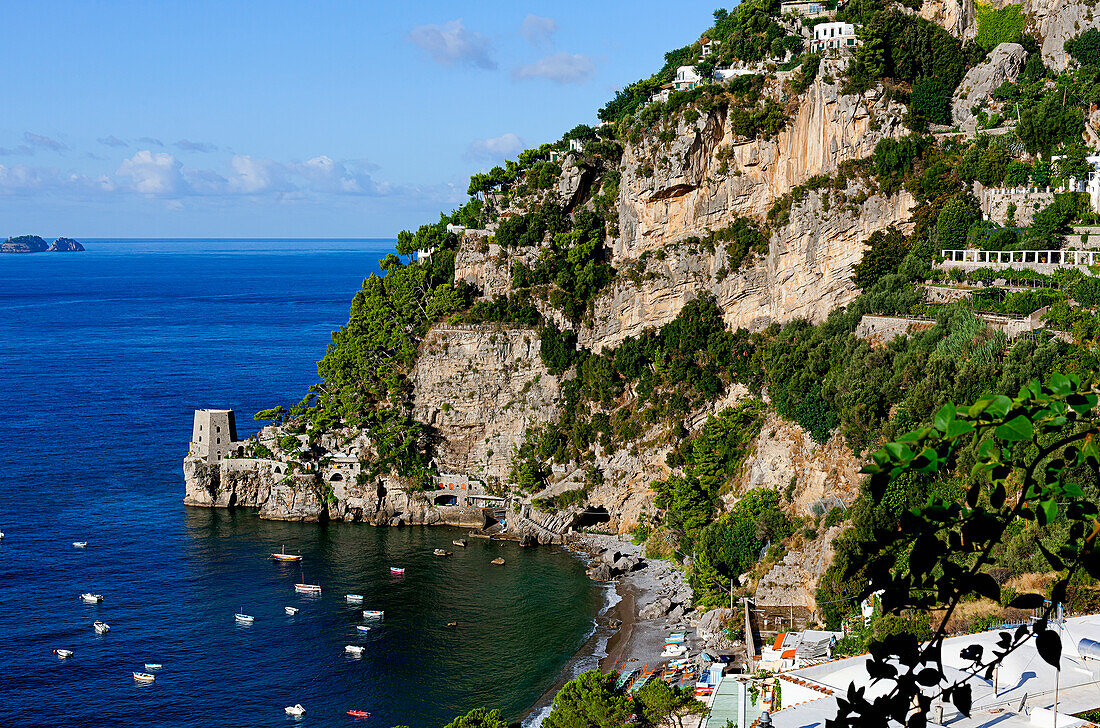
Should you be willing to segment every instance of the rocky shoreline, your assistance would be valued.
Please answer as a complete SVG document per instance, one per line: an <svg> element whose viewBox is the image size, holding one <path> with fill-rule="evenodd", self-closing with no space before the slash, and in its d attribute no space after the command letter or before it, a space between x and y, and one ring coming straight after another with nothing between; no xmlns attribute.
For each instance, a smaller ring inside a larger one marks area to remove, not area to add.
<svg viewBox="0 0 1100 728"><path fill-rule="evenodd" d="M736 662L743 653L743 644L729 640L723 628L731 612L723 608L699 613L692 604L692 591L680 566L669 561L645 558L643 547L615 536L585 535L574 542L593 559L588 574L594 578L605 576L616 581L616 591L620 598L607 616L612 625L618 623L619 627L609 638L599 665L602 672L643 667L653 668L670 660L661 657L668 634L683 631L687 636L688 654L695 658L703 651L734 654Z"/></svg>

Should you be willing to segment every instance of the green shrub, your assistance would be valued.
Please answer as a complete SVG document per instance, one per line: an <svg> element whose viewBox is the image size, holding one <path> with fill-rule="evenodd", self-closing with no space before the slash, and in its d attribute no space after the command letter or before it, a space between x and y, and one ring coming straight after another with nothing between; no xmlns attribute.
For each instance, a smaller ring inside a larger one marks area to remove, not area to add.
<svg viewBox="0 0 1100 728"><path fill-rule="evenodd" d="M999 10L986 3L975 2L975 11L977 26L977 44L987 50L991 50L1001 43L1010 42L1018 42L1024 29L1026 19L1021 12L1022 4L1007 4Z"/></svg>

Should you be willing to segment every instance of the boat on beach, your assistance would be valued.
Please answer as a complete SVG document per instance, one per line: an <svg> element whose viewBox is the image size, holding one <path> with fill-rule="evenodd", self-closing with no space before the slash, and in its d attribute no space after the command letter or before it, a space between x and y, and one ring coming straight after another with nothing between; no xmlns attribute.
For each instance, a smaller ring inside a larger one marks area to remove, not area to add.
<svg viewBox="0 0 1100 728"><path fill-rule="evenodd" d="M153 674L142 672L133 672L132 674L135 681L149 683L154 682L155 678Z"/></svg>
<svg viewBox="0 0 1100 728"><path fill-rule="evenodd" d="M291 606L285 606L284 610L286 614L292 616L298 614L300 610L298 608Z"/></svg>
<svg viewBox="0 0 1100 728"><path fill-rule="evenodd" d="M299 717L305 714L306 712L305 708L301 704L297 704L293 706L288 706L284 709L286 714Z"/></svg>
<svg viewBox="0 0 1100 728"><path fill-rule="evenodd" d="M353 655L358 656L362 655L366 648L362 646L356 645L345 645L345 652Z"/></svg>
<svg viewBox="0 0 1100 728"><path fill-rule="evenodd" d="M104 634L110 631L110 627L107 623L100 621L96 621L93 625L95 632L99 634Z"/></svg>
<svg viewBox="0 0 1100 728"><path fill-rule="evenodd" d="M278 562L297 562L302 560L302 554L287 554L285 551L285 544L278 553L273 553L270 555L272 559Z"/></svg>
<svg viewBox="0 0 1100 728"><path fill-rule="evenodd" d="M81 549L86 548L87 544L86 540L81 542L73 542L73 544L72 544L74 548Z"/></svg>
<svg viewBox="0 0 1100 728"><path fill-rule="evenodd" d="M381 618L385 615L383 610L363 610L362 614L366 618Z"/></svg>
<svg viewBox="0 0 1100 728"><path fill-rule="evenodd" d="M54 649L53 652L59 659L66 659L70 657L74 654L72 650L64 649Z"/></svg>
<svg viewBox="0 0 1100 728"><path fill-rule="evenodd" d="M83 593L80 598L87 603L99 603L103 601L104 597L99 594L87 593Z"/></svg>
<svg viewBox="0 0 1100 728"><path fill-rule="evenodd" d="M391 575L404 575L405 571L405 567L390 567L390 571Z"/></svg>

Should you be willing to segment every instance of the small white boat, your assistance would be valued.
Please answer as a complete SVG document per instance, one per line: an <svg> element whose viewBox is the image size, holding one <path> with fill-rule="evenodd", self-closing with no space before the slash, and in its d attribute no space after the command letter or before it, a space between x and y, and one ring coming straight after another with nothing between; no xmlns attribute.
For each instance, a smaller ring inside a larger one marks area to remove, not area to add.
<svg viewBox="0 0 1100 728"><path fill-rule="evenodd" d="M364 598L362 595L354 594L346 594L346 601L349 603L359 603L363 602Z"/></svg>
<svg viewBox="0 0 1100 728"><path fill-rule="evenodd" d="M73 544L72 544L74 548L81 549L86 548L88 542L84 541L80 542L73 542Z"/></svg>
<svg viewBox="0 0 1100 728"><path fill-rule="evenodd" d="M362 625L358 625L356 629L357 629L357 632L364 633L368 632L372 629L370 626Z"/></svg>
<svg viewBox="0 0 1100 728"><path fill-rule="evenodd" d="M300 716L304 715L306 711L304 707L300 704L297 704L293 706L287 706L285 709L286 714L294 716Z"/></svg>
<svg viewBox="0 0 1100 728"><path fill-rule="evenodd" d="M284 610L286 614L292 616L298 614L300 610L298 608L290 606L285 606Z"/></svg>
<svg viewBox="0 0 1100 728"><path fill-rule="evenodd" d="M301 583L294 586L295 591L299 593L314 594L319 595L321 592L321 585L314 585Z"/></svg>
<svg viewBox="0 0 1100 728"><path fill-rule="evenodd" d="M83 593L80 598L87 603L98 603L102 602L104 598L102 595L90 593Z"/></svg>
<svg viewBox="0 0 1100 728"><path fill-rule="evenodd" d="M147 671L155 671L160 670L163 666L159 663L145 663L144 666Z"/></svg>
<svg viewBox="0 0 1100 728"><path fill-rule="evenodd" d="M155 678L153 674L142 672L133 672L132 674L135 681L149 683L154 682Z"/></svg>
<svg viewBox="0 0 1100 728"><path fill-rule="evenodd" d="M254 617L250 615L244 614L243 612L235 613L235 620L239 623L246 624L250 624L254 622Z"/></svg>
<svg viewBox="0 0 1100 728"><path fill-rule="evenodd" d="M1 541L4 537L4 534L1 530L0 532L0 539Z"/></svg>
<svg viewBox="0 0 1100 728"><path fill-rule="evenodd" d="M110 631L110 627L107 623L100 621L96 621L93 625L95 632L99 634L104 634Z"/></svg>
<svg viewBox="0 0 1100 728"><path fill-rule="evenodd" d="M362 655L366 648L362 646L352 645L345 645L345 652L351 654L358 656Z"/></svg>
<svg viewBox="0 0 1100 728"><path fill-rule="evenodd" d="M390 567L390 571L391 575L404 575L405 571L405 567Z"/></svg>
<svg viewBox="0 0 1100 728"><path fill-rule="evenodd" d="M60 659L66 659L70 657L74 654L72 650L64 649L56 649L52 652Z"/></svg>
<svg viewBox="0 0 1100 728"><path fill-rule="evenodd" d="M362 613L364 617L369 618L381 618L385 615L383 610L364 610Z"/></svg>

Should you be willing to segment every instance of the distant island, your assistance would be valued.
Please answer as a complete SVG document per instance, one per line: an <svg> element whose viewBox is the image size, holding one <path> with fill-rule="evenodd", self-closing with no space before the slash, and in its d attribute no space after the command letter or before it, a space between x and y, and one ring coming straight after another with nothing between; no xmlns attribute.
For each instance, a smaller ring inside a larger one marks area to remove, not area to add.
<svg viewBox="0 0 1100 728"><path fill-rule="evenodd" d="M52 244L48 244L42 237L31 235L25 235L16 237L10 237L4 242L0 244L0 253L26 253L49 252L82 252L86 250L80 242L69 238L61 237L54 240Z"/></svg>

